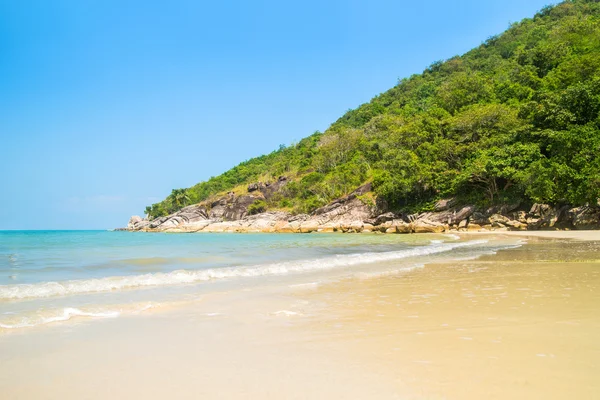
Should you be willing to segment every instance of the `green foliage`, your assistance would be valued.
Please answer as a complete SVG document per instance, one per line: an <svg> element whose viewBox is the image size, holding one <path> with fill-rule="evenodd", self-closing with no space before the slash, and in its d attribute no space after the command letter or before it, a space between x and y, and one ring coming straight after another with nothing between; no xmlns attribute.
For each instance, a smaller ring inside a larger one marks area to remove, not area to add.
<svg viewBox="0 0 600 400"><path fill-rule="evenodd" d="M323 133L317 132L295 144L244 162L224 173L187 189L177 189L165 200L145 209L151 217L158 217L249 183L285 175L289 183L269 203L269 207L291 209L295 212L310 212L351 191L365 182L372 181L375 194L395 209L426 210L441 196L455 196L480 204L517 200L543 202L595 203L600 196L600 30L600 0L571 0L542 10L532 18L513 24L503 34L492 37L465 55L434 63L421 74L400 80L397 85L354 110L348 111ZM267 204L251 205L252 212L265 209Z"/></svg>
<svg viewBox="0 0 600 400"><path fill-rule="evenodd" d="M266 211L267 209L267 203L263 200L255 200L248 208L248 214L251 215L262 213Z"/></svg>

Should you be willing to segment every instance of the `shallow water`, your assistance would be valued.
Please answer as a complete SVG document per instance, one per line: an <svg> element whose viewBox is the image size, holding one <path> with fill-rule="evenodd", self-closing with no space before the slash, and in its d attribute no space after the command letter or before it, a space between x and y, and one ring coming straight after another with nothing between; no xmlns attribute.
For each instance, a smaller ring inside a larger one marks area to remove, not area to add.
<svg viewBox="0 0 600 400"><path fill-rule="evenodd" d="M600 350L597 339L600 334L600 242L528 239L528 243L500 234L460 237L441 235L237 235L233 234L159 235L102 233L103 240L114 241L113 250L96 249L96 254L110 253L112 262L98 256L100 265L115 263L126 266L107 269L105 275L89 276L83 260L69 260L70 251L56 241L64 263L72 262L82 273L55 281L61 288L85 288L77 294L57 290L37 292L52 279L29 276L29 283L7 283L0 306L6 327L0 333L0 393L11 399L199 398L314 399L530 399L599 398ZM126 261L159 257L160 270L139 272ZM211 271L212 279L187 282L159 279L179 274L196 277ZM186 264L183 273L173 273L181 264L165 261L186 252L186 259L204 260ZM230 263L212 264L202 257L214 255L218 248ZM139 283L101 291L106 281ZM7 296L14 293L38 293L38 297ZM149 279L157 285L139 285L140 279ZM239 256L255 251L256 257ZM124 245L130 239L140 244Z"/></svg>
<svg viewBox="0 0 600 400"><path fill-rule="evenodd" d="M426 266L407 275L362 281L350 280L333 285L324 285L306 298L315 303L326 304L329 316L324 320L306 320L302 326L303 332L310 332L311 341L329 343L333 338L340 349L351 348L355 357L365 364L378 368L405 398L432 399L600 399L600 307L600 242L578 242L566 240L544 240L530 239L526 245L471 260L445 262Z"/></svg>
<svg viewBox="0 0 600 400"><path fill-rule="evenodd" d="M412 269L441 258L468 258L514 245L518 240L490 245L487 240L461 240L451 235L351 235L329 234L298 235L274 234L149 234L125 232L85 231L0 231L0 332L65 321L75 318L109 318L134 314L184 301L193 301L208 293L241 289L247 286L286 284L290 282L301 284L308 279L309 283L322 282L355 275L368 276Z"/></svg>

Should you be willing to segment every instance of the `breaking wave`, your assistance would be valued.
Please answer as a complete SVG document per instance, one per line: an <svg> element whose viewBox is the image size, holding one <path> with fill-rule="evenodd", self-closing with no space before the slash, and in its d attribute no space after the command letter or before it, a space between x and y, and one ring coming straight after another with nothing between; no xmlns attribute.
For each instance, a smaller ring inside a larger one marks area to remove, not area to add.
<svg viewBox="0 0 600 400"><path fill-rule="evenodd" d="M49 324L68 321L75 318L86 318L95 319L116 318L123 314L137 314L159 306L150 302L145 304L135 304L122 307L100 307L84 308L68 307L57 309L42 309L33 311L23 315L13 314L9 314L0 320L0 329L12 330L14 329L29 328Z"/></svg>
<svg viewBox="0 0 600 400"><path fill-rule="evenodd" d="M129 276L117 276L93 279L75 280L59 282L47 282L32 284L0 285L0 300L19 300L115 291L148 287L197 283L214 280L242 277L272 276L348 267L356 265L390 261L411 257L423 256L450 251L457 248L477 245L487 243L487 240L474 240L463 242L440 243L436 242L426 246L419 246L403 250L387 252L371 252L339 255L307 260L291 261L251 266L244 266L206 269L200 270L178 270L166 273L157 273ZM77 309L66 309L65 314L60 318L66 318L77 314Z"/></svg>

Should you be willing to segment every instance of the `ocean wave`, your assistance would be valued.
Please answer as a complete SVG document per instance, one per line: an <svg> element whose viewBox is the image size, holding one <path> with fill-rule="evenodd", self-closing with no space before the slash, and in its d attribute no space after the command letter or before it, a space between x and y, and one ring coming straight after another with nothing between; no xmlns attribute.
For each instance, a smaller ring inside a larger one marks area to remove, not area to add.
<svg viewBox="0 0 600 400"><path fill-rule="evenodd" d="M47 282L32 284L0 285L0 300L18 300L93 293L162 286L199 283L207 281L232 278L282 275L347 267L358 265L397 260L405 258L423 256L450 251L457 248L485 244L488 240L473 240L464 242L438 243L396 251L378 253L372 252L338 255L309 260L291 261L260 265L204 269L205 270L178 270L167 273L157 273L129 276L117 276L93 279L75 280L59 282Z"/></svg>
<svg viewBox="0 0 600 400"><path fill-rule="evenodd" d="M137 314L158 306L152 303L136 304L123 307L119 307L101 308L97 307L89 309L72 307L67 307L59 309L45 309L37 310L26 315L22 315L14 313L7 314L8 318L0 320L0 329L12 330L14 329L29 328L49 324L68 321L74 318L81 317L97 319L116 318L124 314Z"/></svg>
<svg viewBox="0 0 600 400"><path fill-rule="evenodd" d="M116 311L94 312L87 312L77 308L72 308L65 308L56 314L47 316L39 316L35 318L27 317L22 317L19 321L11 323L6 323L0 322L0 328L7 329L14 329L30 327L69 320L74 317L114 318L119 316L120 312Z"/></svg>

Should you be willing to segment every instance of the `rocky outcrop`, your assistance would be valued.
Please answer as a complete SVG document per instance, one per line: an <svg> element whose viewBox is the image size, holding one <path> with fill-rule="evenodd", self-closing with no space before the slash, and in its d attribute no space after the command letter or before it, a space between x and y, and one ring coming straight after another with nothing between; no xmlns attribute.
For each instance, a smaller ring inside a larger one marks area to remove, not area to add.
<svg viewBox="0 0 600 400"><path fill-rule="evenodd" d="M150 221L146 218L143 218L139 216L132 216L129 221L127 226L127 230L140 230L146 228L150 225Z"/></svg>
<svg viewBox="0 0 600 400"><path fill-rule="evenodd" d="M580 207L571 209L566 211L567 216L565 217L571 222L574 229L581 230L600 229L600 208L594 208L586 206L587 207Z"/></svg>
<svg viewBox="0 0 600 400"><path fill-rule="evenodd" d="M386 212L381 213L380 204L376 206L362 200L361 196L371 191L371 185L367 184L358 188L354 192L308 214L293 215L287 212L271 211L248 216L248 207L258 200L267 200L287 183L286 177L280 177L277 181L267 184L260 182L249 185L247 194L236 195L232 192L207 204L190 205L171 215L150 220L136 216L131 217L126 229L132 231L195 232L281 232L292 233L331 232L436 233L459 231L512 230L568 229L600 229L600 207L592 206L572 208L566 205L554 207L546 204L536 204L526 209L517 204L508 204L481 209L471 205L459 205L455 199L441 200L436 203L434 211L411 215Z"/></svg>

